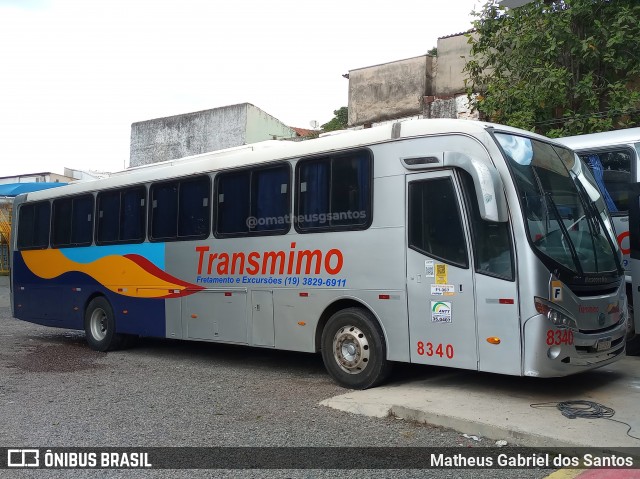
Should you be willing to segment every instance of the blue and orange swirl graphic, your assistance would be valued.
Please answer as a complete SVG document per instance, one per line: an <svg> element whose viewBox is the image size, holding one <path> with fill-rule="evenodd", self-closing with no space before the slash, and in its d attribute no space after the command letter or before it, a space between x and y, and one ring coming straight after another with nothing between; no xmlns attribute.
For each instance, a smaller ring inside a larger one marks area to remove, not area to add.
<svg viewBox="0 0 640 479"><path fill-rule="evenodd" d="M169 274L144 256L136 253L118 254L108 254L113 251L107 247L98 254L83 260L78 260L78 255L74 255L73 249L64 250L54 249L21 251L21 255L25 263L32 273L43 279L53 279L69 272L79 272L89 276L106 288L115 293L126 296L142 298L174 298L192 294L205 288L181 280ZM94 248L93 253L98 252Z"/></svg>

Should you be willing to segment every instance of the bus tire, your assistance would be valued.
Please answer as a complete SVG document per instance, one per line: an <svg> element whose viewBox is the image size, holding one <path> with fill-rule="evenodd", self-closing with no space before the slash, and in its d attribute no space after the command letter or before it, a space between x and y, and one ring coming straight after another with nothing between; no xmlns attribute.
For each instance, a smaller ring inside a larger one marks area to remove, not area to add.
<svg viewBox="0 0 640 479"><path fill-rule="evenodd" d="M116 325L112 307L105 297L99 296L90 301L85 312L84 325L87 343L91 349L98 351L104 352L121 348L124 341L124 335L116 333Z"/></svg>
<svg viewBox="0 0 640 479"><path fill-rule="evenodd" d="M379 385L387 378L391 370L391 365L386 356L386 346L382 332L376 320L370 312L361 308L353 307L336 312L328 321L322 333L321 343L323 360L326 368L332 378L343 387L354 389L365 389Z"/></svg>

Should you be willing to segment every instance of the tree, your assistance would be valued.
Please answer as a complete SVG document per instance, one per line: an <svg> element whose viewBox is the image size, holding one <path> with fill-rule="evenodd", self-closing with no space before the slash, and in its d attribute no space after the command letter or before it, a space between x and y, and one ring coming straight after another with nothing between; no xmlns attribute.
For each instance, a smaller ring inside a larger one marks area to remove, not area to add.
<svg viewBox="0 0 640 479"><path fill-rule="evenodd" d="M498 0L489 0L476 15L475 31L467 36L471 45L471 58L467 60L465 71L468 75L467 85L471 104L485 119L542 133L552 137L603 131L640 125L640 3L636 0L538 0L519 8L508 10L499 7Z"/></svg>
<svg viewBox="0 0 640 479"><path fill-rule="evenodd" d="M332 113L336 116L328 122L320 126L325 132L338 130L345 129L348 123L348 107L342 107Z"/></svg>

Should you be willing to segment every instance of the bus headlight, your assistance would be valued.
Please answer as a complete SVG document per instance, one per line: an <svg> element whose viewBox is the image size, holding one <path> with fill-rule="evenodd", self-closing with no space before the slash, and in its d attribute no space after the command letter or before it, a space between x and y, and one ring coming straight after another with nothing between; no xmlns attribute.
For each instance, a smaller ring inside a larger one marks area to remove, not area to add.
<svg viewBox="0 0 640 479"><path fill-rule="evenodd" d="M549 319L551 323L559 329L570 329L578 332L577 322L570 314L562 310L556 306L540 298L536 297L535 300L535 304L537 312L545 315Z"/></svg>

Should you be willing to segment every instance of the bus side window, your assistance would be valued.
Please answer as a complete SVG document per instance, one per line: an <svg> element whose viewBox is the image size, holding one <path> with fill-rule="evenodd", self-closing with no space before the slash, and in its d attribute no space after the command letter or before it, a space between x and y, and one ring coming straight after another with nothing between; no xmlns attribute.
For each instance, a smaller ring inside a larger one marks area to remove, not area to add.
<svg viewBox="0 0 640 479"><path fill-rule="evenodd" d="M219 237L229 237L249 235L285 234L290 226L287 220L289 213L290 168L288 163L259 168L219 174L216 179L216 189L217 209L215 233Z"/></svg>
<svg viewBox="0 0 640 479"><path fill-rule="evenodd" d="M93 195L84 195L79 197L65 198L54 200L53 205L52 238L51 243L53 247L86 246L92 244L93 230L93 204L94 200Z"/></svg>
<svg viewBox="0 0 640 479"><path fill-rule="evenodd" d="M371 198L372 194L372 174L371 157L369 151L359 151L327 158L302 160L296 166L297 175L296 228L301 232L330 231L340 229L365 229L371 224L372 218Z"/></svg>
<svg viewBox="0 0 640 479"><path fill-rule="evenodd" d="M476 272L512 281L515 279L513 260L513 250L508 222L501 223L483 220L480 216L479 210L475 195L473 181L467 173L461 173L464 185L466 202L470 211L470 220Z"/></svg>
<svg viewBox="0 0 640 479"><path fill-rule="evenodd" d="M164 183L151 185L151 228L150 237L155 240L172 240L176 238L177 233L178 195L178 181Z"/></svg>
<svg viewBox="0 0 640 479"><path fill-rule="evenodd" d="M146 190L145 186L138 186L121 190L108 191L99 193L97 197L97 213L96 244L122 243L136 243L143 242L145 238Z"/></svg>
<svg viewBox="0 0 640 479"><path fill-rule="evenodd" d="M409 182L408 199L408 229L409 247L429 256L460 267L468 268L468 257L465 236L462 226L459 203L450 177L432 179Z"/></svg>
<svg viewBox="0 0 640 479"><path fill-rule="evenodd" d="M631 179L631 164L632 156L630 151L623 148L609 151L591 152L586 152L579 154L580 158L584 161L591 171L602 194L607 207L612 214L620 213L627 214L629 197L628 196L628 190Z"/></svg>
<svg viewBox="0 0 640 479"><path fill-rule="evenodd" d="M18 226L18 233L17 244L19 249L46 249L49 245L49 234L51 209L48 201L38 203L24 204L20 206Z"/></svg>
<svg viewBox="0 0 640 479"><path fill-rule="evenodd" d="M151 239L168 241L175 240L183 240L207 237L210 229L210 180L208 176L200 176L151 185Z"/></svg>
<svg viewBox="0 0 640 479"><path fill-rule="evenodd" d="M217 210L216 233L220 235L235 235L249 232L247 223L250 216L249 194L250 192L250 171L243 171L241 172L226 173L218 175L216 192L217 196Z"/></svg>
<svg viewBox="0 0 640 479"><path fill-rule="evenodd" d="M180 181L178 223L178 238L183 238L204 237L208 236L210 228L210 192L211 186L209 176Z"/></svg>
<svg viewBox="0 0 640 479"><path fill-rule="evenodd" d="M131 188L121 192L120 221L121 226L120 231L119 240L129 242L142 242L145 238L145 227L146 207L145 203L146 197L146 188L142 186L141 187Z"/></svg>
<svg viewBox="0 0 640 479"><path fill-rule="evenodd" d="M289 196L288 192L290 171L288 167L280 167L258 170L252 174L251 209L252 215L256 218L262 218L271 219L271 221L258 221L252 231L276 231L284 229L282 221L289 212Z"/></svg>

